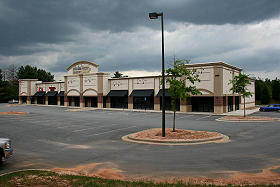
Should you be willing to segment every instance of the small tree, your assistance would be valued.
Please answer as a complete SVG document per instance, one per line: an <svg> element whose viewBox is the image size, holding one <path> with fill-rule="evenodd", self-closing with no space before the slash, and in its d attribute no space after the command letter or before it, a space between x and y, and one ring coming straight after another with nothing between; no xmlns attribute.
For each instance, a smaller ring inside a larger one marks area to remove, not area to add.
<svg viewBox="0 0 280 187"><path fill-rule="evenodd" d="M170 84L170 86L168 90L171 95L171 105L173 113L173 132L175 132L175 124L176 104L176 100L178 99L182 99L182 100L201 93L194 85L195 82L199 81L199 75L197 74L195 69L187 69L186 66L189 62L189 60L183 60L175 59L173 68L170 68L166 70L167 75L166 82ZM186 86L189 81L192 85Z"/></svg>
<svg viewBox="0 0 280 187"><path fill-rule="evenodd" d="M120 78L124 75L118 71L117 70L114 74L114 77L112 78Z"/></svg>
<svg viewBox="0 0 280 187"><path fill-rule="evenodd" d="M232 86L231 90L235 93L237 93L241 95L243 97L244 101L244 117L246 116L245 105L245 98L248 97L252 96L252 94L249 90L248 92L247 86L251 84L250 80L249 79L248 75L239 73L239 75L234 77L234 78L235 79L231 80Z"/></svg>

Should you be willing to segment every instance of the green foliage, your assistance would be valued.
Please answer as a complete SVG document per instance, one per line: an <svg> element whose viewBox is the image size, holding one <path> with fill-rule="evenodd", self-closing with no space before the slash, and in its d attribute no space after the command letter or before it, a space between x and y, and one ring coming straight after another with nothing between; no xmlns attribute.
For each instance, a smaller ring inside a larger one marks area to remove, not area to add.
<svg viewBox="0 0 280 187"><path fill-rule="evenodd" d="M192 96L190 95L195 95L200 94L200 91L194 86L194 82L199 81L199 75L197 74L195 69L187 69L186 66L189 62L188 60L183 61L178 59L176 59L173 67L166 70L167 75L166 82L170 84L170 88L168 90L172 97L173 102L172 109L175 113L176 109L175 102L176 99L184 99L190 97ZM186 83L187 81L191 83L188 87Z"/></svg>
<svg viewBox="0 0 280 187"><path fill-rule="evenodd" d="M280 103L280 80L276 78L277 79L271 80L267 79L263 80L259 78L255 81L256 91L256 100L258 104L265 104L276 103Z"/></svg>
<svg viewBox="0 0 280 187"><path fill-rule="evenodd" d="M195 82L199 81L199 76L196 72L196 69L187 69L186 66L190 62L187 60L181 60L177 59L174 61L174 65L173 67L166 70L167 75L166 82L170 84L168 91L171 95L171 103L172 111L174 112L173 125L173 131L175 131L175 123L176 103L176 99L182 99L182 100L192 96L193 95L197 95L202 93L194 86Z"/></svg>
<svg viewBox="0 0 280 187"><path fill-rule="evenodd" d="M119 78L123 77L123 74L118 71L117 70L114 74L114 77L112 78Z"/></svg>
<svg viewBox="0 0 280 187"><path fill-rule="evenodd" d="M234 78L231 82L233 86L230 90L231 90L235 93L237 93L243 96L244 97L248 97L252 96L252 94L249 90L248 92L247 86L251 84L250 80L249 79L248 75L239 73L239 75L234 77Z"/></svg>
<svg viewBox="0 0 280 187"><path fill-rule="evenodd" d="M54 77L51 73L41 69L37 69L36 67L29 66L31 65L21 66L17 71L17 68L13 65L11 65L6 72L7 78L7 80L2 80L3 76L3 72L0 68L0 103L7 102L12 99L17 99L18 97L18 79L37 79L44 82L50 82L54 81Z"/></svg>
<svg viewBox="0 0 280 187"><path fill-rule="evenodd" d="M245 116L245 98L248 97L252 96L252 94L249 90L248 92L247 86L251 84L250 79L249 81L249 76L245 74L239 73L239 75L234 77L234 78L232 81L231 79L232 87L230 90L231 90L235 93L237 93L243 96L244 100L244 118Z"/></svg>
<svg viewBox="0 0 280 187"><path fill-rule="evenodd" d="M38 79L40 81L46 82L50 82L54 81L54 76L49 72L44 71L46 70L41 69L37 69L37 67L33 67L29 65L25 65L27 66L21 66L18 71L17 75L18 79Z"/></svg>

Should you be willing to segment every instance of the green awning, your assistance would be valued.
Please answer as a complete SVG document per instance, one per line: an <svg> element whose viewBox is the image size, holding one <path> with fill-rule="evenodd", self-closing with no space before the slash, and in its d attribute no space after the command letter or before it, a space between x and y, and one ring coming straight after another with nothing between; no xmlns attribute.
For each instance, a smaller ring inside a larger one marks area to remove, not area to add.
<svg viewBox="0 0 280 187"><path fill-rule="evenodd" d="M58 95L56 96L64 96L64 91L60 91Z"/></svg>
<svg viewBox="0 0 280 187"><path fill-rule="evenodd" d="M165 89L165 96L170 97L171 97L171 95L168 91L168 89ZM162 96L163 92L162 94L163 90L164 89L160 89L157 95L158 96Z"/></svg>
<svg viewBox="0 0 280 187"><path fill-rule="evenodd" d="M154 96L154 90L152 89L149 89L145 90L133 90L131 94L130 95L130 96L137 97L149 97Z"/></svg>
<svg viewBox="0 0 280 187"><path fill-rule="evenodd" d="M123 97L128 96L128 90L111 90L107 95L107 96L114 97Z"/></svg>
<svg viewBox="0 0 280 187"><path fill-rule="evenodd" d="M52 96L50 97L55 96L56 96L58 92L56 91L50 91L48 92L47 92L46 96Z"/></svg>
<svg viewBox="0 0 280 187"><path fill-rule="evenodd" d="M44 91L41 91L37 92L33 95L39 97L46 95L45 94L45 92Z"/></svg>

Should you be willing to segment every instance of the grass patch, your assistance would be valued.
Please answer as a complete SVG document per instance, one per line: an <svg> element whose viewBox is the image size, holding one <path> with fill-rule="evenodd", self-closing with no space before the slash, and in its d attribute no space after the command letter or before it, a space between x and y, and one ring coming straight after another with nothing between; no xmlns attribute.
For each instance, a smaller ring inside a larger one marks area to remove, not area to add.
<svg viewBox="0 0 280 187"><path fill-rule="evenodd" d="M204 186L216 186L214 185L202 185L184 184L180 181L176 183L158 183L138 181L129 181L115 180L105 179L94 177L81 176L67 175L61 175L54 172L49 171L33 170L28 170L22 171L7 174L0 176L0 187L27 186L41 186L39 187L49 186L53 187L62 186L78 187L82 186L87 187L93 186L98 187L152 187L176 187L197 186L197 187Z"/></svg>

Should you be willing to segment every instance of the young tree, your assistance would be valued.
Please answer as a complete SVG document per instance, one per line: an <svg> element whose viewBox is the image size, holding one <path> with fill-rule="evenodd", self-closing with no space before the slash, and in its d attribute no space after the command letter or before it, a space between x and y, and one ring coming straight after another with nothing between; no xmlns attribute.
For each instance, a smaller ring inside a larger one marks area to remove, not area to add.
<svg viewBox="0 0 280 187"><path fill-rule="evenodd" d="M112 78L119 78L123 77L123 74L118 71L117 70L114 74L114 77Z"/></svg>
<svg viewBox="0 0 280 187"><path fill-rule="evenodd" d="M173 132L175 132L175 124L176 104L176 99L182 99L182 100L192 96L192 95L196 95L201 93L194 85L195 82L199 81L199 75L197 74L195 69L187 69L186 66L189 62L188 60L183 60L175 59L173 68L170 68L166 70L167 75L166 82L170 84L168 91L171 95L171 105L173 113ZM187 86L189 82L190 84L191 85Z"/></svg>
<svg viewBox="0 0 280 187"><path fill-rule="evenodd" d="M250 80L249 79L248 75L239 73L239 75L234 77L235 78L231 81L232 85L232 88L229 90L231 90L235 93L241 94L244 99L244 117L246 116L245 107L245 98L248 97L252 96L252 94L249 90L248 92L247 86L251 84Z"/></svg>

